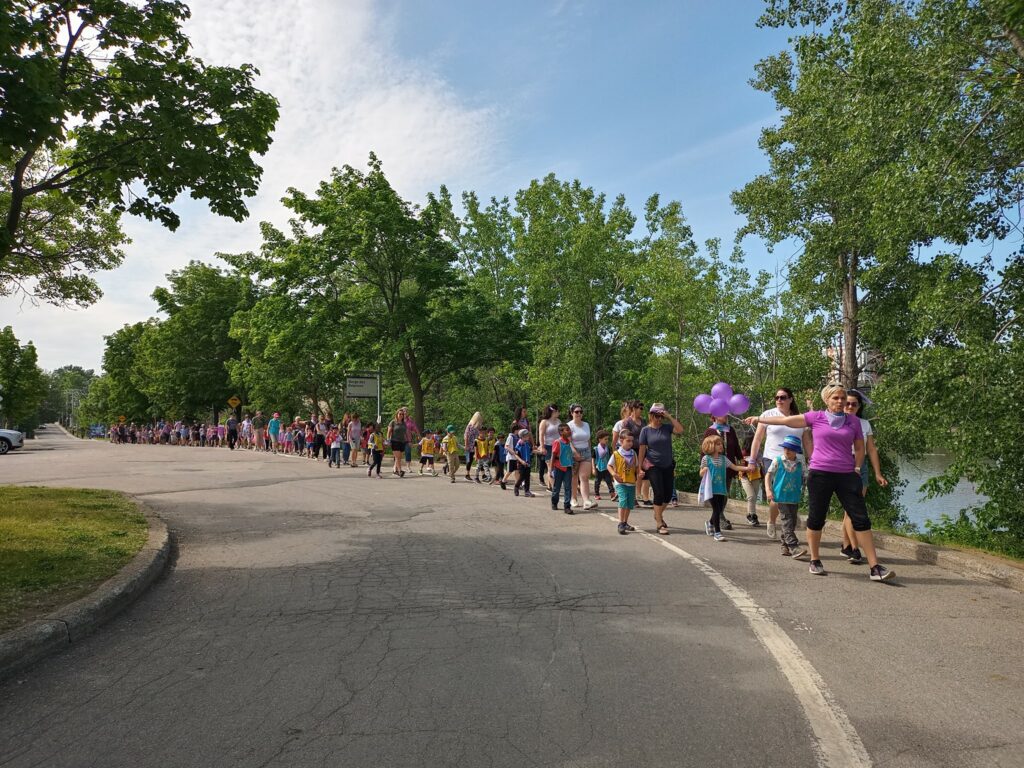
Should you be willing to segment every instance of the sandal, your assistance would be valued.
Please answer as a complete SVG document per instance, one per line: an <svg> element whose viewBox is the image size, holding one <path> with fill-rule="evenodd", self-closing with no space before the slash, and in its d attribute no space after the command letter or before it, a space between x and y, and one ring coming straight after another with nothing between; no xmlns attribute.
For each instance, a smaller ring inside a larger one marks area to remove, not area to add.
<svg viewBox="0 0 1024 768"><path fill-rule="evenodd" d="M661 535L669 535L669 529L667 525L663 522L657 529L657 533Z"/></svg>

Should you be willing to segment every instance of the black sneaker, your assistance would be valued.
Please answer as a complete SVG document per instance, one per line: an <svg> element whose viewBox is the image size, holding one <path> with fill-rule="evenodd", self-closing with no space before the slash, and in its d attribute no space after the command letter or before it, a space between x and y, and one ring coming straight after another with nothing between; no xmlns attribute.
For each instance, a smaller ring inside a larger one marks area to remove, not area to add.
<svg viewBox="0 0 1024 768"><path fill-rule="evenodd" d="M620 522L617 527L618 533L621 535L626 535L628 531L625 523Z"/></svg>
<svg viewBox="0 0 1024 768"><path fill-rule="evenodd" d="M845 556L848 560L852 559L853 553L853 548L850 546L844 546L846 547L841 547L840 551L843 556Z"/></svg>
<svg viewBox="0 0 1024 768"><path fill-rule="evenodd" d="M851 553L849 557L849 561L853 564L861 564L863 561L863 557L859 549L860 548L853 548Z"/></svg>
<svg viewBox="0 0 1024 768"><path fill-rule="evenodd" d="M632 526L627 523L623 523L627 532L635 532L636 528Z"/></svg>
<svg viewBox="0 0 1024 768"><path fill-rule="evenodd" d="M880 565L873 566L870 570L869 578L874 581L883 581L888 580L894 577L894 572L879 564Z"/></svg>
<svg viewBox="0 0 1024 768"><path fill-rule="evenodd" d="M730 531L734 528L731 523L723 517L721 523L721 528Z"/></svg>
<svg viewBox="0 0 1024 768"><path fill-rule="evenodd" d="M563 510L565 514L570 515L574 515L574 511L571 507L570 505L566 505Z"/></svg>
<svg viewBox="0 0 1024 768"><path fill-rule="evenodd" d="M748 517L748 522L752 525L750 526L758 527L760 524L758 516L754 514Z"/></svg>
<svg viewBox="0 0 1024 768"><path fill-rule="evenodd" d="M515 490L514 488L514 496L518 497L520 495L519 490L517 487Z"/></svg>
<svg viewBox="0 0 1024 768"><path fill-rule="evenodd" d="M551 506L552 511L558 511L558 505L557 503L553 503Z"/></svg>

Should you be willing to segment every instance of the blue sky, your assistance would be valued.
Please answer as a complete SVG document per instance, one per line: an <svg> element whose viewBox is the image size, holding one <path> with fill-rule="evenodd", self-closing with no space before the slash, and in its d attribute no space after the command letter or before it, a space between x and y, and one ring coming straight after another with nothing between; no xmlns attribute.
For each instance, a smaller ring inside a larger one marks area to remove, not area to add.
<svg viewBox="0 0 1024 768"><path fill-rule="evenodd" d="M719 236L728 244L741 223L729 204L729 193L767 168L756 142L760 127L776 120L772 99L748 86L757 60L787 47L788 31L757 29L762 0L617 3L571 1L506 3L333 0L194 0L188 30L197 54L214 64L254 63L261 71L260 85L280 98L282 115L270 153L263 159L265 179L247 222L235 223L211 215L203 204L184 199L177 204L183 226L174 234L144 220L124 220L132 240L124 266L98 277L106 296L87 310L56 309L9 298L0 300L0 315L22 341L34 339L46 369L72 363L99 369L105 333L157 314L149 295L167 272L195 259L212 261L216 252L257 248L259 221L286 222L279 201L289 185L309 190L336 165L364 165L369 151L377 151L392 182L405 197L418 203L444 183L455 193L471 188L483 197L508 195L549 172L584 182L611 197L623 192L635 213L651 193L680 200L698 240ZM745 242L752 267L772 269L777 259L751 240Z"/></svg>

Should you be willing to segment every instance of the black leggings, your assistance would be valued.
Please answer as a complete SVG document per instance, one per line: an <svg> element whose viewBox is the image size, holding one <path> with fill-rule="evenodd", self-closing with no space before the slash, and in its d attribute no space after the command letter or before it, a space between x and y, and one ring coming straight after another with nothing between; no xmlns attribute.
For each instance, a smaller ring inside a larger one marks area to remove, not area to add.
<svg viewBox="0 0 1024 768"><path fill-rule="evenodd" d="M537 452L538 470L538 480L541 485L545 485L545 479L548 469L548 465L546 452L542 450Z"/></svg>
<svg viewBox="0 0 1024 768"><path fill-rule="evenodd" d="M862 485L860 475L853 472L846 473L830 472L812 469L808 473L808 500L809 512L807 522L807 530L822 531L833 494L837 496L842 507L850 519L855 531L871 531L871 526L862 492Z"/></svg>
<svg viewBox="0 0 1024 768"><path fill-rule="evenodd" d="M368 471L368 475L373 473L374 469L379 476L384 455L383 451L373 450L372 449L370 466Z"/></svg>
<svg viewBox="0 0 1024 768"><path fill-rule="evenodd" d="M609 470L605 469L596 471L594 482L594 492L595 496L600 495L600 485L603 480L606 483L610 494L614 494L614 488L612 478Z"/></svg>
<svg viewBox="0 0 1024 768"><path fill-rule="evenodd" d="M668 504L671 499L674 482L674 465L667 467L651 466L645 473L647 479L649 480L653 497L653 504L656 506L663 506Z"/></svg>
<svg viewBox="0 0 1024 768"><path fill-rule="evenodd" d="M711 499L711 503L712 513L710 521L715 532L720 532L720 526L728 497L720 494L714 494Z"/></svg>

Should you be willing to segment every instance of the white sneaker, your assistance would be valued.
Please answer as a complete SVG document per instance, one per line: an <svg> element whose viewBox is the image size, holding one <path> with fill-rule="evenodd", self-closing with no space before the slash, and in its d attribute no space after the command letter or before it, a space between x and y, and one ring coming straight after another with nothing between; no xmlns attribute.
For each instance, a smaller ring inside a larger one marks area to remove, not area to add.
<svg viewBox="0 0 1024 768"><path fill-rule="evenodd" d="M599 506L597 502L593 500L589 500L583 504L583 509L590 509L595 508Z"/></svg>
<svg viewBox="0 0 1024 768"><path fill-rule="evenodd" d="M776 524L770 521L767 525L767 536L771 539L775 539L777 534L776 528Z"/></svg>
<svg viewBox="0 0 1024 768"><path fill-rule="evenodd" d="M577 508L580 506L579 502L575 499L574 498L571 502L571 508Z"/></svg>

